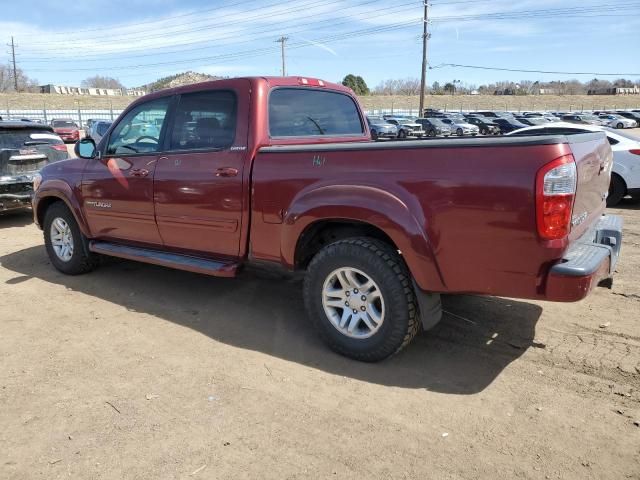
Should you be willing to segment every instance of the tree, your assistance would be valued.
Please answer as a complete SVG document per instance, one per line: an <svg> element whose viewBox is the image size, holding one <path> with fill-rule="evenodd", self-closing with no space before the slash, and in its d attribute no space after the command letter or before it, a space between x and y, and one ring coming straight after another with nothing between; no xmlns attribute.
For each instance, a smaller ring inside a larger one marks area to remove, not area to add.
<svg viewBox="0 0 640 480"><path fill-rule="evenodd" d="M126 89L126 87L118 80L114 78L105 76L95 75L95 76L87 78L81 82L81 87L92 88L121 89Z"/></svg>
<svg viewBox="0 0 640 480"><path fill-rule="evenodd" d="M455 87L453 83L449 82L448 82L444 85L443 90L445 91L443 92L452 93L455 91Z"/></svg>
<svg viewBox="0 0 640 480"><path fill-rule="evenodd" d="M439 82L438 81L434 81L432 85L432 94L441 94L442 92L441 90L442 88Z"/></svg>
<svg viewBox="0 0 640 480"><path fill-rule="evenodd" d="M15 91L15 84L13 76L13 68L9 65L0 65L0 92L4 92ZM16 69L18 84L18 92L38 92L39 90L37 80L29 78L22 69L18 68Z"/></svg>
<svg viewBox="0 0 640 480"><path fill-rule="evenodd" d="M356 95L369 95L370 91L364 79L360 76L356 76L352 74L347 74L342 81L342 85L352 89Z"/></svg>

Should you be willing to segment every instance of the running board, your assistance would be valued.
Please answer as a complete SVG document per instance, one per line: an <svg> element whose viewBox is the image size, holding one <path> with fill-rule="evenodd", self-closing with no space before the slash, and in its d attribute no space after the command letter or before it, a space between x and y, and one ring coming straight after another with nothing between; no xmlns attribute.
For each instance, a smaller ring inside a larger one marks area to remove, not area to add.
<svg viewBox="0 0 640 480"><path fill-rule="evenodd" d="M219 261L203 258L137 247L128 246L102 241L91 241L88 248L95 253L127 259L177 269L219 277L235 277L238 269L239 264L231 261Z"/></svg>

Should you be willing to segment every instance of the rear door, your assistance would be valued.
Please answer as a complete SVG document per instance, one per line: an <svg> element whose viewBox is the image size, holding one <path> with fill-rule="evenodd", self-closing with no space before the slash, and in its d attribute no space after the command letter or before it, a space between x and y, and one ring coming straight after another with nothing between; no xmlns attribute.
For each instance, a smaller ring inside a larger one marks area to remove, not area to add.
<svg viewBox="0 0 640 480"><path fill-rule="evenodd" d="M243 172L247 150L247 141L249 117L249 90L237 91L237 81L225 88L224 82L218 82L218 89L183 94L178 98L167 143L167 150L158 160L154 180L156 222L165 247L187 250L213 256L238 257L241 228L245 199L243 195Z"/></svg>
<svg viewBox="0 0 640 480"><path fill-rule="evenodd" d="M102 150L101 157L88 161L82 180L83 206L92 236L111 240L124 240L153 245L162 245L154 217L153 190L153 177L166 128L165 119L173 97L164 97L140 104L128 112L115 126Z"/></svg>

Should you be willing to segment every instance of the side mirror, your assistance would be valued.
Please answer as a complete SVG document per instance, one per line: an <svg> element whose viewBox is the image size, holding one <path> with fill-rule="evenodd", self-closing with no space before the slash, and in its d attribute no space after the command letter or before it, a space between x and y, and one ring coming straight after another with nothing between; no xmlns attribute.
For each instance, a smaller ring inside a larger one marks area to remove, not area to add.
<svg viewBox="0 0 640 480"><path fill-rule="evenodd" d="M83 138L75 143L74 152L78 157L86 159L91 159L95 158L97 151L96 145L94 140L90 138Z"/></svg>

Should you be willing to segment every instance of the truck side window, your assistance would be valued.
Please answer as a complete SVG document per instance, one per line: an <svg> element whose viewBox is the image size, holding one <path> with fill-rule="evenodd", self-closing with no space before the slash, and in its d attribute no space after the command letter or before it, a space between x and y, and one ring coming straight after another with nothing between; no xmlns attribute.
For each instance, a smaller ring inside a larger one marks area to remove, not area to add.
<svg viewBox="0 0 640 480"><path fill-rule="evenodd" d="M235 138L237 111L237 103L236 96L232 91L221 90L217 91L198 92L189 94L183 94L176 109L171 136L170 150L222 149L230 147L233 143Z"/></svg>
<svg viewBox="0 0 640 480"><path fill-rule="evenodd" d="M364 130L360 115L353 99L349 95L312 88L280 88L272 91L269 100L269 129L271 137L334 136L346 135L359 136L363 134Z"/></svg>
<svg viewBox="0 0 640 480"><path fill-rule="evenodd" d="M159 151L160 145L160 136L169 104L171 98L167 97L150 101L133 108L116 126L110 136L106 152L107 155L127 155L139 153L147 153Z"/></svg>

